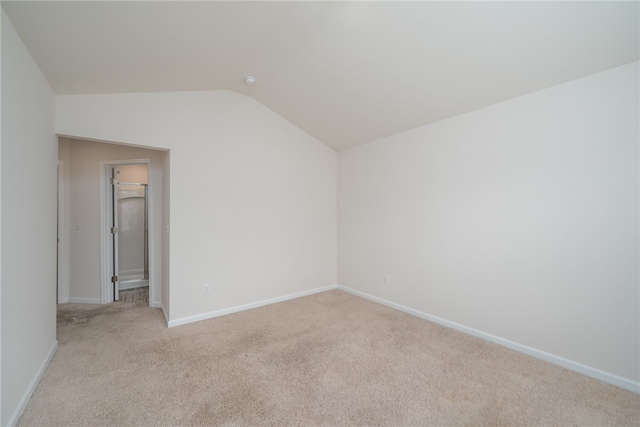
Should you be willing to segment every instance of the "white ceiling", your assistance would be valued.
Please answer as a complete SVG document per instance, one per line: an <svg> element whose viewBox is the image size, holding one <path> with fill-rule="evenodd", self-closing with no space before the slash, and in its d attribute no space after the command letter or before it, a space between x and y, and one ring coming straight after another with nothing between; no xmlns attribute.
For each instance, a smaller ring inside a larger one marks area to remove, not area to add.
<svg viewBox="0 0 640 427"><path fill-rule="evenodd" d="M132 2L16 2L2 1L2 6L56 94L71 94L230 89L251 96L334 149L343 149L631 62L639 60L639 2L232 2L172 2L154 1ZM253 88L243 85L243 77L249 73L259 80Z"/></svg>

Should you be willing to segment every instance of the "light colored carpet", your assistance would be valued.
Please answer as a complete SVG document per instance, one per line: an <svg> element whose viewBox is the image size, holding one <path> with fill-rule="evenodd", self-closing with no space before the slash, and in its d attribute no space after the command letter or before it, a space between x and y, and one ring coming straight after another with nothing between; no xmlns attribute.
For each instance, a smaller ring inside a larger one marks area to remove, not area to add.
<svg viewBox="0 0 640 427"><path fill-rule="evenodd" d="M69 304L59 306L58 335L60 346L18 425L23 426L128 426L245 425L555 425L640 425L640 396L570 371L336 290L193 324L167 329L160 311L140 304L113 304L102 306Z"/></svg>

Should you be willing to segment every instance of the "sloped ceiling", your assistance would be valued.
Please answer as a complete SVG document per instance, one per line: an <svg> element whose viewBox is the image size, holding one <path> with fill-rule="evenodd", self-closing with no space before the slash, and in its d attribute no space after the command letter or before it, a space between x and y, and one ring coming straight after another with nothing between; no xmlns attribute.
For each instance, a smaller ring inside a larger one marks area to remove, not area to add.
<svg viewBox="0 0 640 427"><path fill-rule="evenodd" d="M208 90L231 90L249 95L336 150L343 149L638 60L639 56L639 2L219 2L91 2L2 2L2 6L56 94L76 94ZM258 83L252 87L244 86L243 75L255 75Z"/></svg>

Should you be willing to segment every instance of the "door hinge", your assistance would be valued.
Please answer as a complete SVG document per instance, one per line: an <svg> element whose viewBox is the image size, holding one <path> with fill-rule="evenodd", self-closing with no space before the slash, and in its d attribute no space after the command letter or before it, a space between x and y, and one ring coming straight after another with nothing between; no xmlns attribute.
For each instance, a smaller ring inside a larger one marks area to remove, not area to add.
<svg viewBox="0 0 640 427"><path fill-rule="evenodd" d="M110 231L113 235L114 234L118 232L118 228L116 227L111 227Z"/></svg>
<svg viewBox="0 0 640 427"><path fill-rule="evenodd" d="M117 185L118 183L117 179L113 178L110 178L110 181L111 185Z"/></svg>
<svg viewBox="0 0 640 427"><path fill-rule="evenodd" d="M112 276L111 281L113 283L119 282L118 281L118 276Z"/></svg>

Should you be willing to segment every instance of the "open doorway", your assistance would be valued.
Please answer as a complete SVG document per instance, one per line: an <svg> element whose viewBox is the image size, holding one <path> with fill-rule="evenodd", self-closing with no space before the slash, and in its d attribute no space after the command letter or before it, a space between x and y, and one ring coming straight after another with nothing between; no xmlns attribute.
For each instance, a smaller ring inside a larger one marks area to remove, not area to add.
<svg viewBox="0 0 640 427"><path fill-rule="evenodd" d="M150 267L149 242L152 237L149 225L152 220L153 211L149 209L151 194L149 175L150 159L129 159L131 160L102 161L103 181L106 186L103 197L102 228L103 240L106 244L103 259L103 272L107 274L103 279L102 291L103 303L116 301L149 303L152 290L149 285L151 278Z"/></svg>
<svg viewBox="0 0 640 427"><path fill-rule="evenodd" d="M145 163L113 166L111 170L111 198L112 202L110 231L112 235L113 258L112 263L113 271L112 280L114 301L137 302L148 302L149 278L149 251L148 238L149 234L148 207L148 169Z"/></svg>
<svg viewBox="0 0 640 427"><path fill-rule="evenodd" d="M76 303L105 304L114 302L113 275L113 252L111 228L111 171L112 167L125 168L129 165L146 165L146 171L139 172L141 177L119 177L120 181L136 184L146 184L147 194L144 198L144 186L128 186L125 205L140 203L128 199L136 197L145 202L147 239L131 238L138 243L127 245L130 249L143 247L137 259L127 258L132 262L129 268L123 260L124 276L119 274L120 290L145 288L149 296L148 306L162 309L167 318L169 302L168 266L169 254L169 151L105 142L60 137L59 144L60 173L64 187L60 193L62 222L60 244L60 276L60 302ZM145 217L138 217L137 222L144 223ZM142 267L133 267L142 260Z"/></svg>

